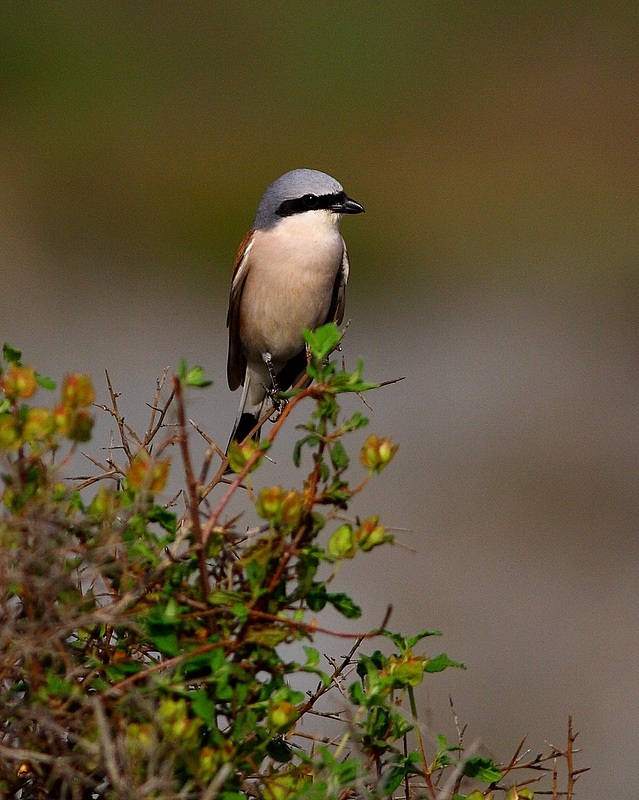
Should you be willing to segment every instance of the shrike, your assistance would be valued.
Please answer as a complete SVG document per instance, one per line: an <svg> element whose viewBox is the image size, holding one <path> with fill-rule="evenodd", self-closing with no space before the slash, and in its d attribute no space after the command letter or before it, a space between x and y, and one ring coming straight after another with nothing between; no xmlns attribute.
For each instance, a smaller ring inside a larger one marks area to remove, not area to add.
<svg viewBox="0 0 639 800"><path fill-rule="evenodd" d="M323 172L307 169L296 169L281 176L267 188L258 206L252 229L244 237L235 260L227 319L229 345L227 369L228 383L231 390L243 386L239 410L229 442L244 440L259 420L267 396L270 392L289 389L306 370L306 356L303 328L314 329L330 321L340 324L343 319L349 264L346 247L339 230L342 215L362 213L364 208L346 195L340 183Z"/></svg>

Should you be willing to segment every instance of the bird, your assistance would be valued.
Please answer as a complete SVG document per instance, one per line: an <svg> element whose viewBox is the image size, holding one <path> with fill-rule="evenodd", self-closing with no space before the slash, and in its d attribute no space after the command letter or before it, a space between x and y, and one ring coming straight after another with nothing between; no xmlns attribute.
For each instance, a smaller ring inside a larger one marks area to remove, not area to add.
<svg viewBox="0 0 639 800"><path fill-rule="evenodd" d="M252 227L242 240L234 263L227 318L229 339L227 369L228 386L232 391L243 386L239 408L227 449L233 441L242 442L250 435L260 418L267 397L277 391L288 390L306 371L307 359L303 330L317 328L329 322L341 323L344 315L346 287L349 275L349 262L346 245L338 229L343 215L363 213L365 208L347 195L339 181L324 172L312 169L295 169L284 174L269 185L260 200ZM255 431L252 438L259 439L259 431Z"/></svg>

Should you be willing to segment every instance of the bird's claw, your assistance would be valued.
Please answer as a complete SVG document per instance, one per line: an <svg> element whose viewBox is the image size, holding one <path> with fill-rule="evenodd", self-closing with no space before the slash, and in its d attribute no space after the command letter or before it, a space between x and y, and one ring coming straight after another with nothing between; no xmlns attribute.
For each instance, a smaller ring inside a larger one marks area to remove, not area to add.
<svg viewBox="0 0 639 800"><path fill-rule="evenodd" d="M269 398L272 404L273 408L272 414L269 418L270 422L275 422L278 418L287 404L289 399L279 397L275 397L276 392L269 392Z"/></svg>

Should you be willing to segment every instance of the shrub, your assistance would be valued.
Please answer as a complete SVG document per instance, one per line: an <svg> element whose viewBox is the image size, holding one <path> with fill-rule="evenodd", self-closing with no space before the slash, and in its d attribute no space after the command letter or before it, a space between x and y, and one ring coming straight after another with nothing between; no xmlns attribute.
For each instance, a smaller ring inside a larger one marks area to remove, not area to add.
<svg viewBox="0 0 639 800"><path fill-rule="evenodd" d="M397 447L384 437L368 436L358 455L364 474L354 483L346 443L350 434L368 423L359 412L343 421L338 400L342 393L363 393L377 386L363 380L361 363L354 372L341 371L326 360L340 340L334 325L307 335L313 384L277 397L278 417L265 441L232 446L228 459L235 473L227 477L223 455L203 431L209 446L199 471L194 466L186 420L185 393L208 385L199 368L180 367L169 388L159 381L147 432L139 437L125 424L109 381L110 406L101 406L114 420L121 440L105 461L88 455L98 472L79 482L64 477L69 462L92 434L94 391L87 375L67 375L58 398L48 406L29 405L37 390L56 391L52 382L21 362L21 353L5 344L0 399L0 448L3 488L0 524L0 795L7 798L61 798L234 800L250 796L273 800L403 796L439 798L532 798L535 777L564 757L568 762L568 798L578 773L572 765L574 735L570 727L567 747L526 761L519 750L506 766L464 752L463 733L453 745L440 735L434 750L419 725L414 689L433 673L462 665L427 646L438 632L422 631L411 637L387 630L388 617L377 630L353 634L321 628L316 618L327 605L354 621L362 612L353 598L330 587L341 563L393 544L393 535L376 514L364 520L348 517L349 503L392 462ZM268 486L255 495L250 478L293 409L303 402L315 406L292 455L299 468L304 453L310 454L310 471L297 487ZM341 698L342 713L331 716L339 729L335 739L310 739L300 726L330 692ZM180 454L185 511L158 500L167 484L172 450ZM243 490L262 523L247 531L225 515L230 498ZM323 660L312 642L320 630L348 643L347 656ZM285 644L304 642L304 661L288 660ZM291 687L291 676L307 675L315 688L305 693ZM365 655L361 645L376 636L388 646ZM219 470L209 479L213 459L223 457ZM223 490L216 504L209 504L215 486ZM559 797L555 765L552 796Z"/></svg>

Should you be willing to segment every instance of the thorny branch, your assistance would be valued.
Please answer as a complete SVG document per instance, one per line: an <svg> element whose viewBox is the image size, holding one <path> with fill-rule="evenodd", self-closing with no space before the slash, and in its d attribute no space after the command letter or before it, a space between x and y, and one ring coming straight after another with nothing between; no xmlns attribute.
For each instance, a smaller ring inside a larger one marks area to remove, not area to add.
<svg viewBox="0 0 639 800"><path fill-rule="evenodd" d="M187 490L187 511L180 521L176 540L154 569L149 571L133 588L116 595L114 602L102 606L86 616L83 624L97 626L104 624L111 631L113 620L131 609L160 583L166 570L190 553L197 555L201 600L178 592L175 597L178 602L194 609L193 614L183 613L181 618L208 621L210 625L229 608L212 607L209 602L210 584L213 574L207 561L207 545L212 534L220 534L230 552L241 551L238 538L229 538L233 520L221 526L220 521L233 493L244 485L250 470L263 453L257 452L251 456L240 473L227 478L223 475L226 465L222 451L208 435L189 419L190 424L209 445L197 476L189 447L184 393L180 379L174 378L166 401L160 402L167 375L166 369L157 386L146 433L141 440L127 425L118 407L119 394L114 391L107 372L107 384L112 407L99 406L115 419L123 451L129 460L136 454L131 446L146 448L149 454L173 404L177 410L177 435L160 445L160 451L169 443L178 445L181 453ZM484 790L484 796L508 791L504 781L510 774L527 771L541 773L538 777L518 782L514 786L529 786L550 772L552 783L550 791L537 791L538 795L549 795L554 800L573 800L576 781L586 769L575 769L574 760L576 734L569 719L567 743L564 749L553 747L550 753L527 758L522 755L525 741L521 741L509 762L501 767L502 777ZM301 634L323 633L338 638L355 639L349 653L338 663L334 661L329 685L321 683L296 709L297 719L314 712L319 699L334 688L340 688L340 680L355 663L354 657L363 642L377 635L386 628L391 612L390 606L378 629L367 633L350 634L333 630L254 607L249 601L245 610L247 620L260 621ZM221 649L228 653L238 652L242 645L241 637L218 636L214 641L204 641L173 657L166 657L114 683L104 695L105 699L122 698L128 690L150 676L169 673L192 659ZM424 768L404 777L402 785L407 799L419 797L421 789L426 789L433 800L448 800L461 791L464 778L462 760L454 773L452 793L432 781L421 739L418 735ZM121 771L104 705L99 698L93 704L100 744L111 783L115 789L121 788L126 777ZM302 529L290 536L266 586L267 593L275 592L282 578L294 574L289 565L298 554ZM319 397L324 389L320 383L304 388L282 408L266 438L271 443L294 408L306 398ZM83 476L80 489L104 479L120 480L127 472L110 460L105 464L87 455L88 459L102 472L96 476ZM25 763L49 763L45 754L24 749L8 748L0 744L0 755ZM200 505L219 482L228 483L226 490L203 524ZM317 460L305 488L307 507L312 510L318 501L319 470ZM213 798L229 775L221 769L204 796ZM566 791L560 791L557 764L561 759L567 764ZM222 462L215 476L204 486L214 454L220 456ZM233 590L234 567L229 567L228 592ZM363 490L371 475L351 491L351 496ZM418 727L417 708L411 695L412 718ZM414 780L419 777L426 781L426 787L418 787ZM455 716L460 747L464 730L460 730ZM187 551L181 546L189 539L193 544ZM404 738L404 756L408 755L408 743ZM321 737L309 737L316 741L332 741ZM294 730L290 735L311 736ZM113 646L109 651L114 658L118 654ZM272 414L271 408L259 425ZM331 439L328 434L321 447ZM467 747L466 758L473 751Z"/></svg>

